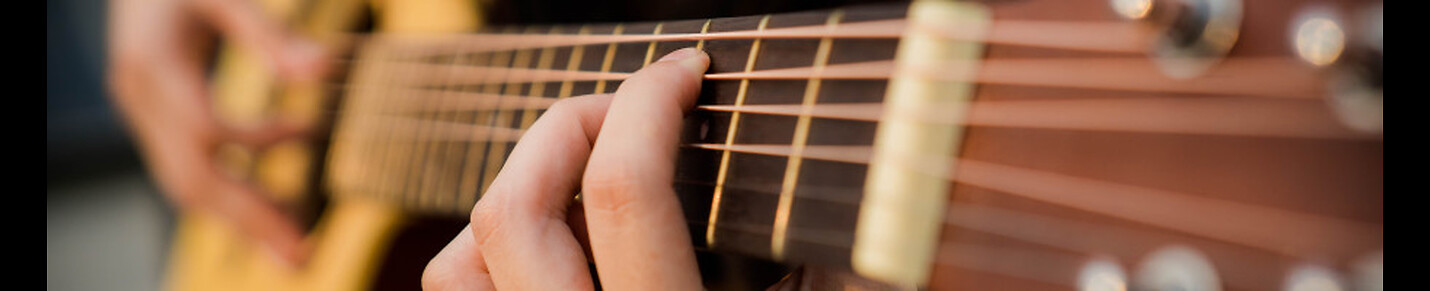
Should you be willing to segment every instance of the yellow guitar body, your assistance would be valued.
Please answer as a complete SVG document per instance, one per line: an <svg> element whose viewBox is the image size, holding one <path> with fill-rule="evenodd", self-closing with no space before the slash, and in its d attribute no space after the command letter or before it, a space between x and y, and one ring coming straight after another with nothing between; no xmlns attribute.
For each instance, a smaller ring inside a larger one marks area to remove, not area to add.
<svg viewBox="0 0 1430 291"><path fill-rule="evenodd" d="M174 235L166 287L178 290L347 290L368 289L392 238L403 225L403 214L397 207L347 195L334 195L306 240L312 254L306 263L297 267L286 266L224 221L202 213L181 213ZM376 31L387 33L428 33L473 31L481 21L477 3L461 0L388 1L325 0L303 3L299 0L264 0L259 3L273 18L286 20L294 28L319 41L334 44L357 23L365 6L372 6ZM258 123L271 117L314 124L321 120L328 101L320 85L289 86L281 85L257 55L236 46L226 45L220 51L213 87L215 110L226 122L233 124ZM285 204L301 203L312 187L317 152L309 142L293 141L255 152L233 147L220 151L223 162L237 172L245 174L272 195L272 200ZM310 11L300 18L300 10Z"/></svg>

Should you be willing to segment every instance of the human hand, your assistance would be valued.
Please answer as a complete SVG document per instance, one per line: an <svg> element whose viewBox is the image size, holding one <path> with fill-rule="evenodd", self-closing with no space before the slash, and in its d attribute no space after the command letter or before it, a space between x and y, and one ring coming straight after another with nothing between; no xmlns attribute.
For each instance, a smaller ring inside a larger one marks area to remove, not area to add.
<svg viewBox="0 0 1430 291"><path fill-rule="evenodd" d="M230 143L259 148L303 134L301 126L275 121L265 125L224 125L212 114L206 77L212 27L229 39L265 56L272 67L286 80L307 81L318 79L322 73L323 52L319 46L292 36L281 25L266 17L254 3L238 0L115 0L110 5L109 76L115 104L123 113L152 174L167 197L182 210L212 213L226 220L248 235L255 238L284 261L295 264L305 256L300 229L258 189L225 173L213 158L220 144Z"/></svg>
<svg viewBox="0 0 1430 291"><path fill-rule="evenodd" d="M630 76L614 94L601 94L565 99L550 108L519 141L499 175L474 208L470 224L428 264L423 276L424 289L477 289L592 290L587 254L596 265L602 286L612 290L701 290L701 280L682 210L673 190L674 168L682 115L693 106L699 91L701 78L710 63L707 54L689 47L670 54ZM573 195L580 192L583 201L574 205Z"/></svg>

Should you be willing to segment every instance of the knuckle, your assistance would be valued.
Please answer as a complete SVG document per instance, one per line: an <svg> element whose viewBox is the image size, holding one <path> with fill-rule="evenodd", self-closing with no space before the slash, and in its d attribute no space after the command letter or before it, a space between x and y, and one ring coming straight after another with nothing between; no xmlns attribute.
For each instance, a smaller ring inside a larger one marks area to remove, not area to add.
<svg viewBox="0 0 1430 291"><path fill-rule="evenodd" d="M492 189L487 191L488 194L501 192L505 193L496 195L485 195L475 206L470 217L471 226L480 245L489 238L500 236L500 232L507 228L512 227L522 228L548 221L563 221L565 216L564 207L559 210L548 207L539 201L531 199L525 199L531 196L515 196L523 193L511 191L501 184L494 184Z"/></svg>
<svg viewBox="0 0 1430 291"><path fill-rule="evenodd" d="M552 105L548 107L547 112L542 116L574 117L576 113L575 108L578 96L575 98L564 98L552 103Z"/></svg>
<svg viewBox="0 0 1430 291"><path fill-rule="evenodd" d="M617 169L611 169L587 174L583 182L582 192L585 197L583 201L586 205L587 209L615 214L629 213L634 206L642 201L640 192L648 187L642 178L636 177L628 172Z"/></svg>
<svg viewBox="0 0 1430 291"><path fill-rule="evenodd" d="M504 222L505 214L502 208L496 207L492 207L488 200L481 200L473 209L470 219L471 230L475 236L477 245L483 245L493 234L498 232L500 227Z"/></svg>
<svg viewBox="0 0 1430 291"><path fill-rule="evenodd" d="M575 97L571 98L563 98L551 104L547 109L545 113L541 114L536 123L528 131L534 131L543 128L554 126L560 127L571 122L579 119L579 112L577 111L575 99L580 97Z"/></svg>

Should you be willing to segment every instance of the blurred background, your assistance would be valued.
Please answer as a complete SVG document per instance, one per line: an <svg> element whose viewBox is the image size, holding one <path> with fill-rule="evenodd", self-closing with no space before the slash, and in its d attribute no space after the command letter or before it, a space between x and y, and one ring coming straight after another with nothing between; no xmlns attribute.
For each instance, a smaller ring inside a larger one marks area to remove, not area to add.
<svg viewBox="0 0 1430 291"><path fill-rule="evenodd" d="M159 290L172 214L147 176L118 116L110 106L104 81L106 2L102 0L46 0L47 25L46 88L47 94L46 153L47 213L46 290Z"/></svg>

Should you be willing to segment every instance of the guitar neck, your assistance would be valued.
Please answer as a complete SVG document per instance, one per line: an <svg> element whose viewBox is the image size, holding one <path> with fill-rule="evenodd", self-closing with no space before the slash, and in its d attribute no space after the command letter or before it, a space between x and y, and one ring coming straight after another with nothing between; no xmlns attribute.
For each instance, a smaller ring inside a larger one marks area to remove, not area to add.
<svg viewBox="0 0 1430 291"><path fill-rule="evenodd" d="M775 257L773 249L799 250L778 255L796 260L847 266L868 167L867 152L873 144L878 120L863 118L819 118L798 112L799 104L853 105L877 110L887 88L888 75L859 78L819 78L806 73L799 76L752 76L740 74L859 64L892 64L902 34L897 30L870 37L846 38L820 35L841 25L896 23L902 21L908 8L900 4L792 14L649 23L489 28L466 41L456 39L390 49L370 45L357 53L344 105L335 130L329 182L335 196L391 201L415 211L447 215L466 215L495 176L519 136L554 101L579 95L614 92L624 77L665 54L686 47L700 47L710 54L712 63L695 112L687 120L677 165L676 186L695 242L719 241L719 248L765 257ZM722 34L755 34L781 30L798 35L771 38L718 36ZM796 105L793 112L742 112L765 105ZM480 42L481 37L507 41L508 48ZM621 37L638 41L591 43L602 38ZM788 241L791 245L775 248L771 241Z"/></svg>

